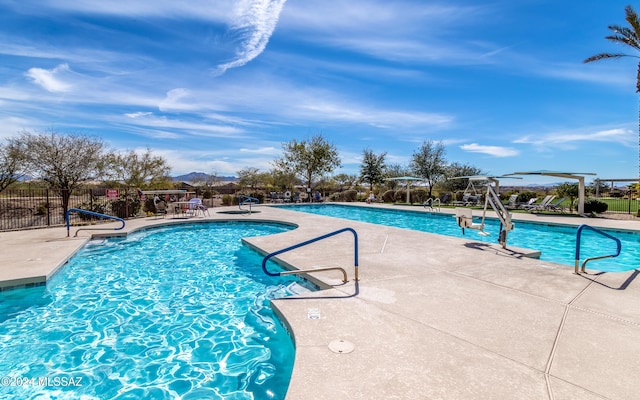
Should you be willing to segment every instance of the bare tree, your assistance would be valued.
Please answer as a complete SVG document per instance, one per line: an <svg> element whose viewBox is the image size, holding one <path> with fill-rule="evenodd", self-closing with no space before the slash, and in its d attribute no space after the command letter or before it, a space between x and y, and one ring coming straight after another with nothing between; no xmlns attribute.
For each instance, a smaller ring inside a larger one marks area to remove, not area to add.
<svg viewBox="0 0 640 400"><path fill-rule="evenodd" d="M260 173L260 169L253 167L246 167L246 168L237 172L239 180L239 184L242 186L248 187L253 190L262 182L260 181L264 179L264 175Z"/></svg>
<svg viewBox="0 0 640 400"><path fill-rule="evenodd" d="M19 136L10 140L10 146L14 146L24 156L24 160L28 168L26 172L44 181L60 194L64 213L68 210L69 200L73 190L78 188L85 182L96 179L100 175L105 146L102 140L82 135L68 134L61 134L56 132L34 133L27 131L22 131Z"/></svg>
<svg viewBox="0 0 640 400"><path fill-rule="evenodd" d="M105 163L106 174L111 179L125 184L130 187L146 187L150 182L159 181L165 182L171 170L166 160L160 156L154 156L148 147L145 152L140 154L133 150L123 153L111 153L107 155Z"/></svg>
<svg viewBox="0 0 640 400"><path fill-rule="evenodd" d="M24 156L21 152L20 149L11 143L6 144L8 145L0 145L0 193L13 183L20 179L24 174Z"/></svg>

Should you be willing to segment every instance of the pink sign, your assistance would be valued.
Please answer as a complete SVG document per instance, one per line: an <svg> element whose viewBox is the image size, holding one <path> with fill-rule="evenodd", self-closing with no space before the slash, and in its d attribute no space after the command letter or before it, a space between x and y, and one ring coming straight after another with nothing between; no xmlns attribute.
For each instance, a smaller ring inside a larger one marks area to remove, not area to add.
<svg viewBox="0 0 640 400"><path fill-rule="evenodd" d="M117 199L118 197L118 190L116 189L107 189L106 192L106 197L109 199Z"/></svg>

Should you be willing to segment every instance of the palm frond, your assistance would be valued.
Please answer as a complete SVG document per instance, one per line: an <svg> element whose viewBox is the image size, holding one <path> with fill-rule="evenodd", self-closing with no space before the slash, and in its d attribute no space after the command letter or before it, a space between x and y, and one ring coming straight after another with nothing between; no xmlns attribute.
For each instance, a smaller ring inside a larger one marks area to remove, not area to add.
<svg viewBox="0 0 640 400"><path fill-rule="evenodd" d="M597 61L604 59L608 59L625 57L628 55L617 53L619 54L613 53L602 53L595 55L588 58L583 61L583 63L587 63Z"/></svg>
<svg viewBox="0 0 640 400"><path fill-rule="evenodd" d="M624 44L634 48L640 51L640 38L635 31L629 28L625 27L621 27L617 30L615 35L611 35L606 37L607 40Z"/></svg>
<svg viewBox="0 0 640 400"><path fill-rule="evenodd" d="M640 21L637 14L631 5L627 5L625 8L626 18L625 17L626 20L635 32L636 36L640 35Z"/></svg>

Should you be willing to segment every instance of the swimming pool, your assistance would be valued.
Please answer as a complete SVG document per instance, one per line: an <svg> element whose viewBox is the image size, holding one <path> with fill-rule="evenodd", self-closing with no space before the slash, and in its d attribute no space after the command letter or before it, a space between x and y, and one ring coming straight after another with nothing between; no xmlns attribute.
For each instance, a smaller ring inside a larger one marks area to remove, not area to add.
<svg viewBox="0 0 640 400"><path fill-rule="evenodd" d="M496 243L500 224L498 220L487 218L485 222L485 229L491 236L481 236L475 231L467 229L465 235L450 214L404 210L382 209L371 207L331 204L310 204L277 206L285 209L402 228L474 240L489 243ZM575 262L575 248L577 227L515 221L514 228L508 235L508 246L518 247L541 251L542 260L573 266ZM640 232L621 231L602 229L606 232L620 239L622 243L622 252L617 258L594 261L588 264L586 268L602 271L625 271L640 267ZM588 230L583 230L580 255L582 260L591 257L615 253L616 243ZM474 217L474 221L479 222L479 218Z"/></svg>
<svg viewBox="0 0 640 400"><path fill-rule="evenodd" d="M218 399L284 399L289 382L294 358L293 341L268 306L270 299L311 290L308 284L298 278L273 278L265 275L261 269L262 257L242 244L240 238L280 233L292 228L281 224L241 222L213 222L169 226L141 231L119 239L93 240L71 259L66 266L43 287L0 292L0 398L175 399L213 398Z"/></svg>

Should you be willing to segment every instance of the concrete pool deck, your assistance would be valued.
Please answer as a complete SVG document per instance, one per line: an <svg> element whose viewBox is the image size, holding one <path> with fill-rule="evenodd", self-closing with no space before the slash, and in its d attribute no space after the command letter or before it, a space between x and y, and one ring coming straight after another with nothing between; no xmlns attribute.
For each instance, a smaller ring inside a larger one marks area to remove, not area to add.
<svg viewBox="0 0 640 400"><path fill-rule="evenodd" d="M573 267L527 258L474 241L475 233L462 239L308 214L260 205L252 215L232 215L216 213L224 208L210 209L212 217L183 220L146 218L127 221L124 233L156 224L218 220L263 220L288 222L298 225L298 229L276 235L246 239L248 244L268 253L348 226L359 233L359 283L353 283L354 248L352 235L347 232L281 255L280 262L301 269L337 266L346 268L350 281L343 285L336 271L317 273L313 276L335 287L296 298L273 301L290 327L296 343L296 361L287 399L630 399L640 397L640 278L636 272L573 275ZM113 231L81 231L78 238L67 238L64 227L0 233L0 251L3 255L0 287L41 282L58 268L95 233L113 235ZM640 230L640 222L525 214L515 214L514 218L545 222ZM370 205L374 207L405 208L400 206Z"/></svg>

